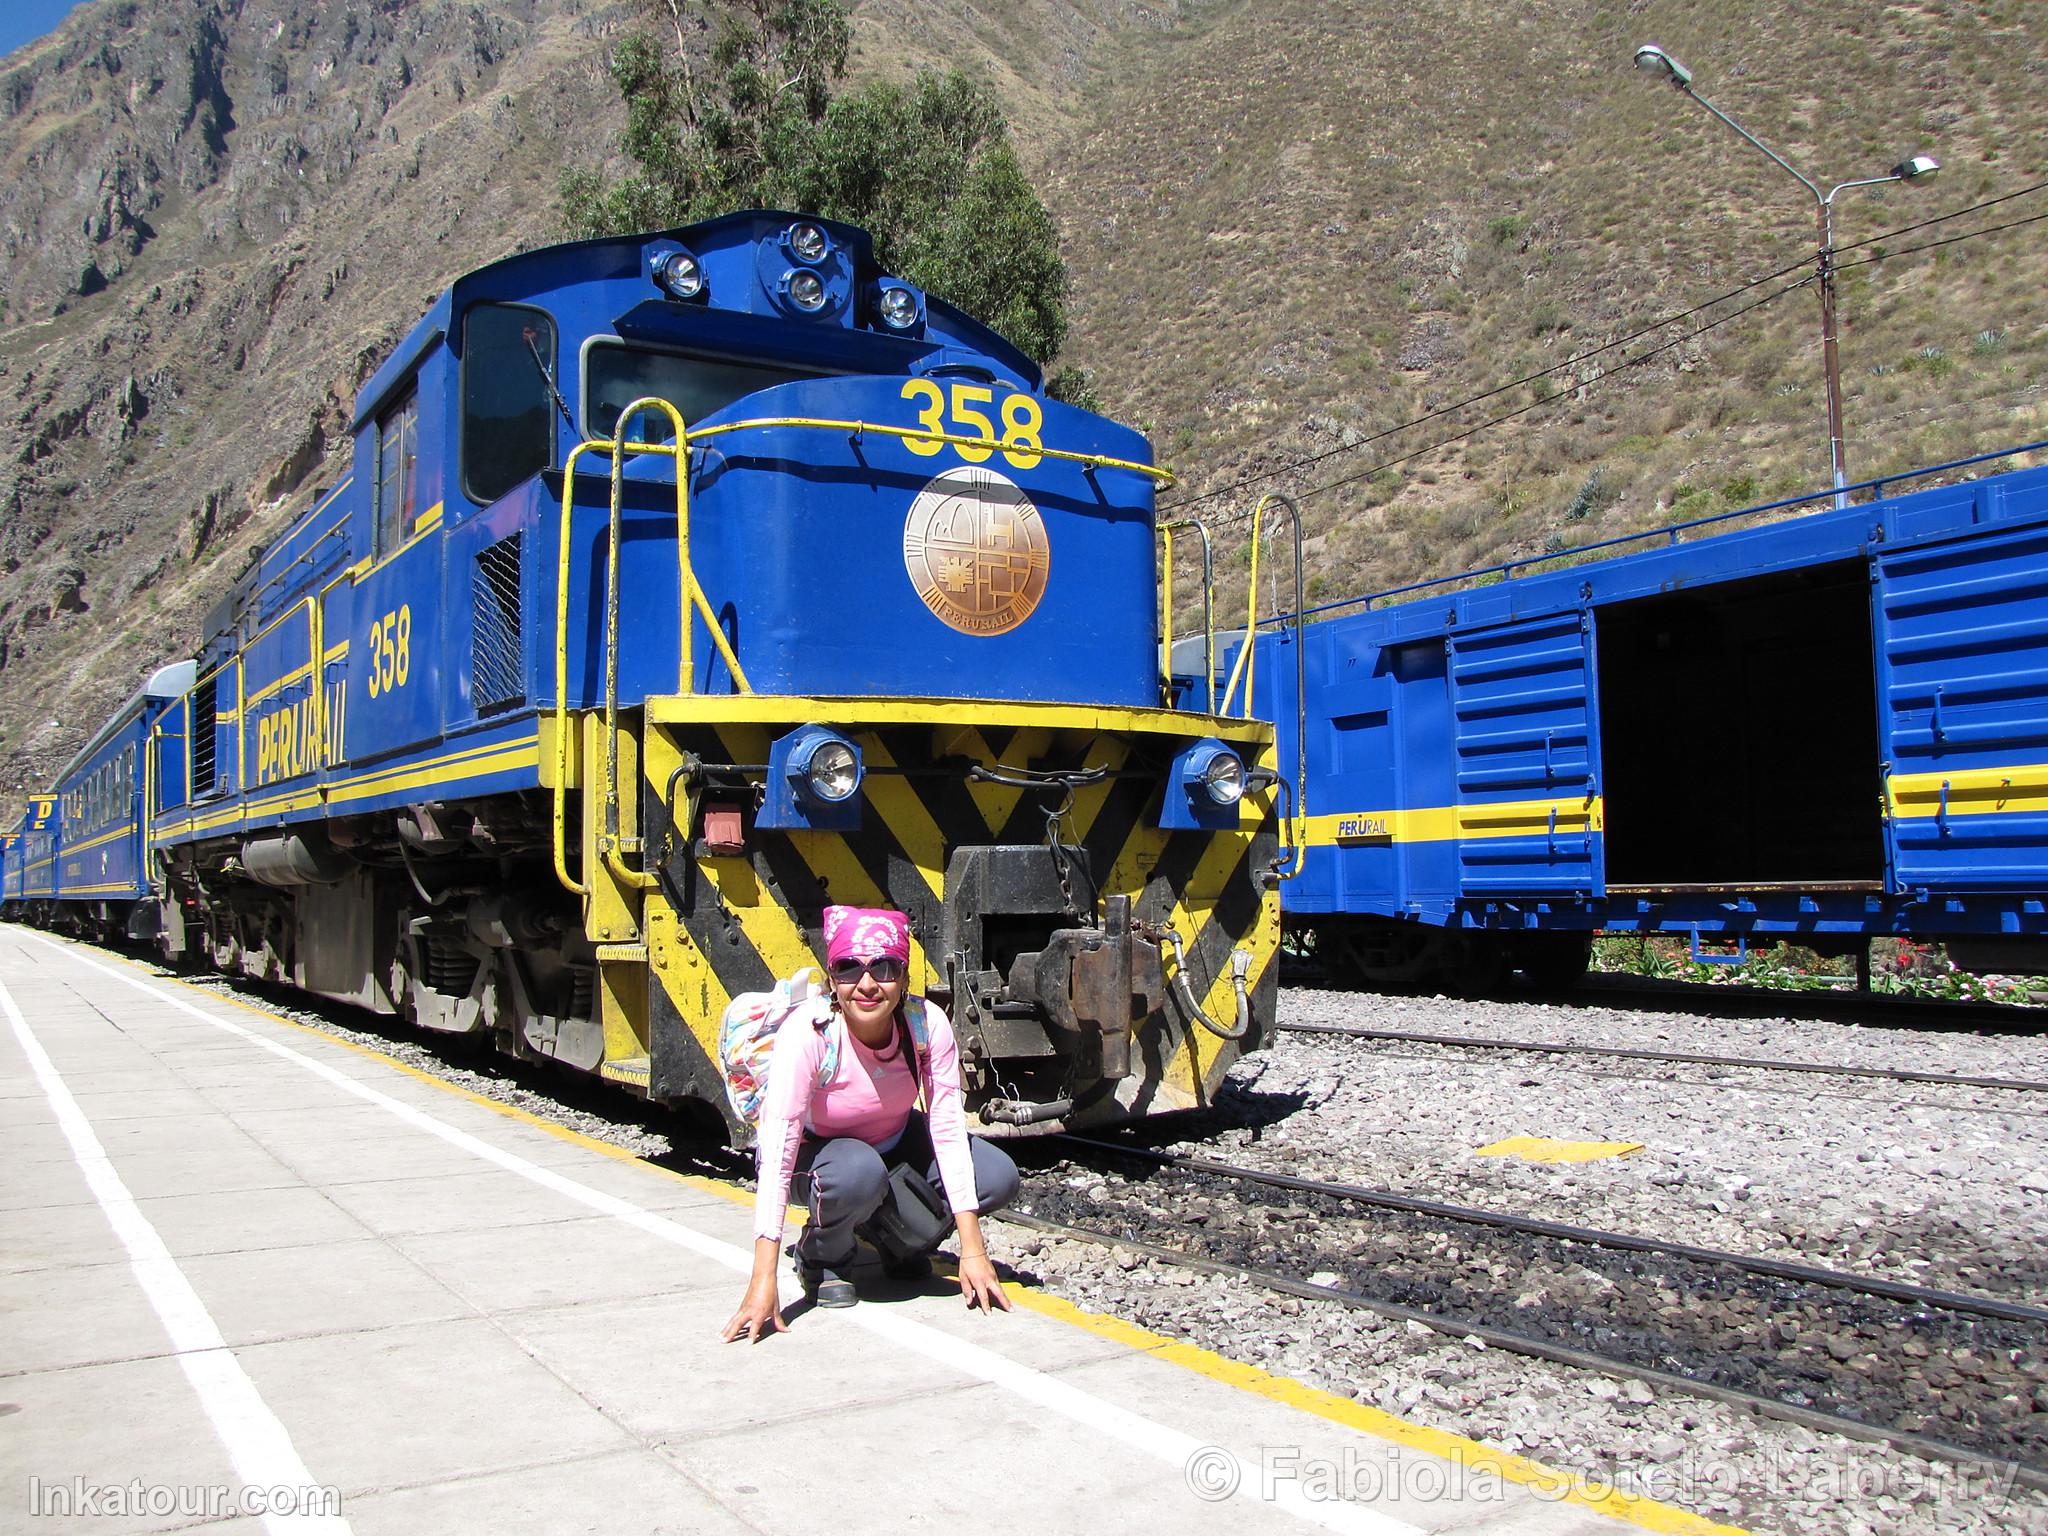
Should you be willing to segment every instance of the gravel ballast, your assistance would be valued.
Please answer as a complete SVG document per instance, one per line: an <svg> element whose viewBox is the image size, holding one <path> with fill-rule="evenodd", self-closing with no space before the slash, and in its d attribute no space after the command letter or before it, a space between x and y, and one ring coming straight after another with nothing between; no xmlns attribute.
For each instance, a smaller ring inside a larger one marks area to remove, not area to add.
<svg viewBox="0 0 2048 1536"><path fill-rule="evenodd" d="M1284 1033L1237 1068L1217 1110L1159 1146L1281 1172L2037 1303L2048 1288L2048 1095L1651 1063L1580 1059ZM1982 1473L1771 1420L1691 1396L1487 1349L1410 1324L1005 1226L997 1254L1070 1299L1421 1422L1759 1531L1838 1536L2048 1532L2048 1494L1996 1488ZM1566 1004L1286 990L1282 1021L2032 1078L2048 1077L2048 1045L2035 1035L1952 1035L1804 1017L1791 996L1783 1018L1725 1017L1692 996L1670 1011L1608 1005L1597 988ZM1520 1134L1643 1144L1630 1156L1564 1166L1474 1155L1476 1148ZM2016 1405L2040 1422L2048 1400ZM1933 1365L1966 1373L1970 1360L1939 1359Z"/></svg>

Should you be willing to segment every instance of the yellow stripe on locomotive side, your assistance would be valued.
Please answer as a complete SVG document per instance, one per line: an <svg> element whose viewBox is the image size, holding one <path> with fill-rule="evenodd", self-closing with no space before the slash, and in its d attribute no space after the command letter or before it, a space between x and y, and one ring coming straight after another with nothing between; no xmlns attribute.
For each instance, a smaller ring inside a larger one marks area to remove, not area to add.
<svg viewBox="0 0 2048 1536"><path fill-rule="evenodd" d="M189 817L169 823L168 830L190 835L231 827L245 820L315 808L325 802L343 802L406 789L445 785L473 776L538 766L538 736L473 747L437 758L401 765L371 774L298 789L259 800L235 803L205 817Z"/></svg>
<svg viewBox="0 0 2048 1536"><path fill-rule="evenodd" d="M1944 815L1951 816L2048 812L2048 764L2028 764L1956 771L1889 775L1886 784L1886 810L1893 820L1929 819Z"/></svg>

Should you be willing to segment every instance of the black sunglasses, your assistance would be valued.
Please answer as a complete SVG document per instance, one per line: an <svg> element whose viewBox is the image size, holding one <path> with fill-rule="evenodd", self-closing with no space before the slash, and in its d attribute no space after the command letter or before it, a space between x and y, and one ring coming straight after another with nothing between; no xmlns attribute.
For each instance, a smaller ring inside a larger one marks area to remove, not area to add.
<svg viewBox="0 0 2048 1536"><path fill-rule="evenodd" d="M866 960L848 957L832 962L829 967L830 978L837 983L848 984L857 983L864 974L871 975L877 983L888 984L901 980L905 973L906 967L904 962L892 956L880 956Z"/></svg>

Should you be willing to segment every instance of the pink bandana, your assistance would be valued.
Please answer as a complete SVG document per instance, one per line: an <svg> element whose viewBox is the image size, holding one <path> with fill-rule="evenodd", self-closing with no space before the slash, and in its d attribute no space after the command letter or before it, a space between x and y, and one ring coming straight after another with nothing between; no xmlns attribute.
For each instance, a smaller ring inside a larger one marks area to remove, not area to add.
<svg viewBox="0 0 2048 1536"><path fill-rule="evenodd" d="M888 909L866 909L836 905L826 907L823 916L823 929L826 945L828 966L844 958L868 960L889 957L908 964L910 939L907 918L900 912Z"/></svg>

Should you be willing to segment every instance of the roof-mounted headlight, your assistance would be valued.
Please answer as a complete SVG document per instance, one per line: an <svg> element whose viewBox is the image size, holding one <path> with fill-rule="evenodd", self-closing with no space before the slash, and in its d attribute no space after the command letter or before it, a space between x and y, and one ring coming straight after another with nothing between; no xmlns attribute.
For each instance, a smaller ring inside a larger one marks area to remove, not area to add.
<svg viewBox="0 0 2048 1536"><path fill-rule="evenodd" d="M786 290L791 302L798 308L806 312L814 313L822 309L826 303L827 293L825 283L817 273L806 270L800 270L790 274L786 282Z"/></svg>
<svg viewBox="0 0 2048 1536"><path fill-rule="evenodd" d="M665 293L678 300L691 300L704 293L705 277L701 263L690 252L678 249L665 252L654 261L652 271L655 282Z"/></svg>
<svg viewBox="0 0 2048 1536"><path fill-rule="evenodd" d="M825 233L818 225L806 222L800 222L791 226L786 237L788 247L799 260L814 265L823 261L829 252L830 243Z"/></svg>
<svg viewBox="0 0 2048 1536"><path fill-rule="evenodd" d="M921 307L918 296L914 290L898 284L892 284L882 287L877 303L877 312L883 323L893 330L906 331L916 326L920 318Z"/></svg>

